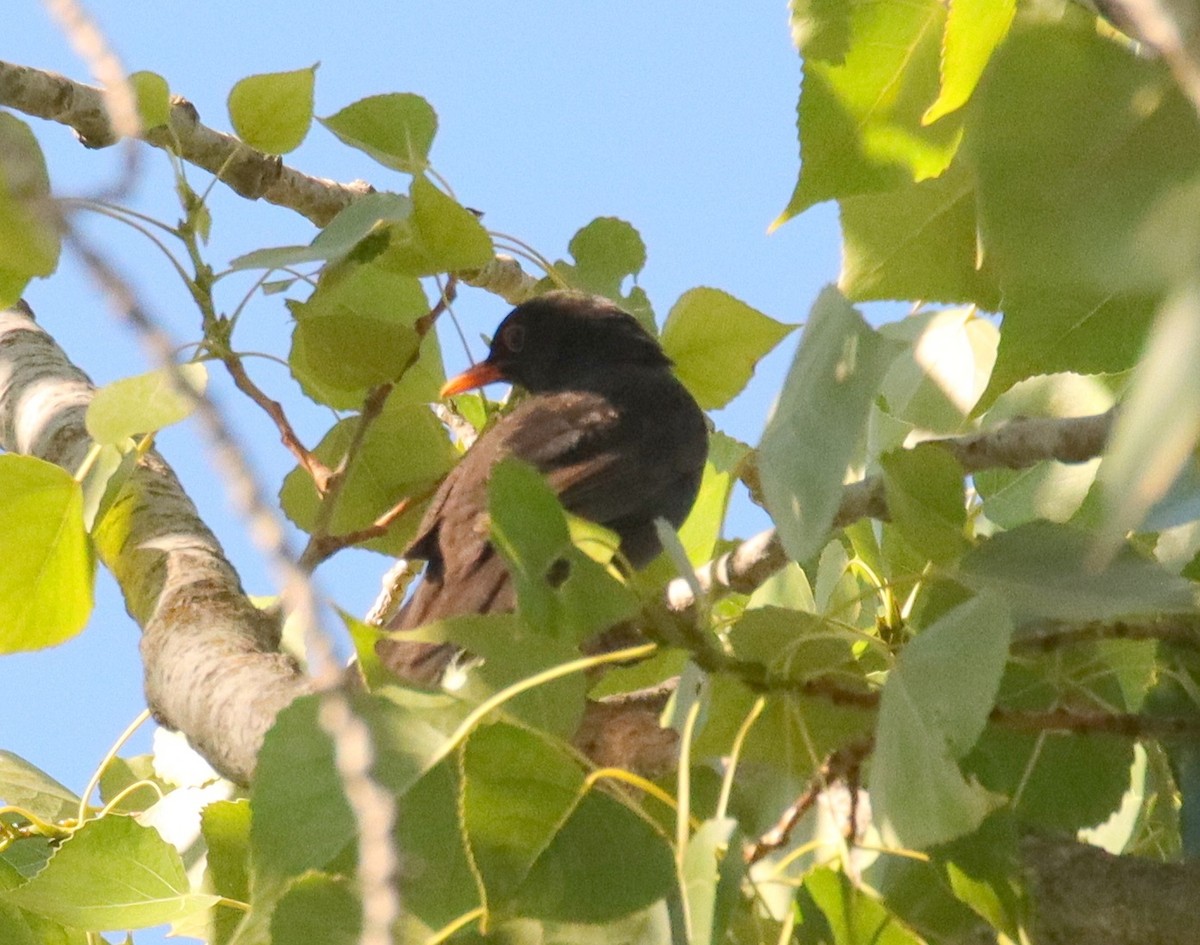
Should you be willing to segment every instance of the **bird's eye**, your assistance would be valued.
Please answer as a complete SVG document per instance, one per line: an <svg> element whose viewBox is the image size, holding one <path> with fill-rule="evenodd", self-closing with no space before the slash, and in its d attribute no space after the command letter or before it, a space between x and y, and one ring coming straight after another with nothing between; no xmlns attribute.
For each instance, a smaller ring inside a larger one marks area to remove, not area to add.
<svg viewBox="0 0 1200 945"><path fill-rule="evenodd" d="M501 340L506 349L514 353L519 353L523 348L525 341L525 326L518 324L513 324L505 327L501 337Z"/></svg>

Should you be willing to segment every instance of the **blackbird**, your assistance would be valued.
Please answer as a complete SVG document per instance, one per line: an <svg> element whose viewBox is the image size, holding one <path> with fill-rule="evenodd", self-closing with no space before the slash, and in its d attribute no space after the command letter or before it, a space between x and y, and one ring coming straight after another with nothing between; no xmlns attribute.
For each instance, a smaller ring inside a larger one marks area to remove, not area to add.
<svg viewBox="0 0 1200 945"><path fill-rule="evenodd" d="M702 411L671 371L671 361L635 318L605 298L556 290L516 306L498 327L486 359L445 384L441 392L444 397L501 380L518 385L530 394L513 411L480 436L438 489L404 557L427 559L423 580L387 629L406 630L455 615L512 611L516 595L504 560L489 541L487 480L492 466L504 456L518 457L541 472L567 511L607 527L619 536L621 553L635 569L647 564L662 550L653 523L658 517L680 526L696 498L707 453L707 431ZM428 685L437 681L458 650L453 646L386 639L376 645L384 665L403 678Z"/></svg>

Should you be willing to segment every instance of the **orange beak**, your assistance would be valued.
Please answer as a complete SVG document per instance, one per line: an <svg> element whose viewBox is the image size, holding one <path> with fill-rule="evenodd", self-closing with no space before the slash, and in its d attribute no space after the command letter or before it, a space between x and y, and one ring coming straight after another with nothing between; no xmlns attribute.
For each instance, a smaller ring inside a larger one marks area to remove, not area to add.
<svg viewBox="0 0 1200 945"><path fill-rule="evenodd" d="M473 366L466 371L448 380L441 388L439 395L443 398L454 395L483 386L489 383L504 380L499 368L487 361L483 361Z"/></svg>

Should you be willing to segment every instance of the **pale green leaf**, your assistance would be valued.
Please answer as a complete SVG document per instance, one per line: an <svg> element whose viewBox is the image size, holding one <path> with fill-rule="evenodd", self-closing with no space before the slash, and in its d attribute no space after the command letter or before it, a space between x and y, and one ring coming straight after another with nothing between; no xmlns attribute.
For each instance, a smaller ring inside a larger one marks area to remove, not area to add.
<svg viewBox="0 0 1200 945"><path fill-rule="evenodd" d="M423 176L418 174L413 180L410 192L412 211L411 226L395 225L389 228L387 245L380 258L380 265L410 276L422 276L445 272L478 269L490 262L494 253L491 238L475 214L459 204Z"/></svg>
<svg viewBox="0 0 1200 945"><path fill-rule="evenodd" d="M334 535L365 528L402 499L428 496L437 482L449 471L458 455L441 424L426 406L406 403L390 397L364 437L359 452L348 473L328 527ZM279 495L285 514L301 528L310 529L315 525L320 500L309 475L297 466L285 479ZM414 501L394 523L386 535L366 543L365 547L399 555L411 539L423 512L424 502ZM337 423L316 447L316 456L331 467L336 466L352 441L359 420L355 417Z"/></svg>
<svg viewBox="0 0 1200 945"><path fill-rule="evenodd" d="M946 12L940 0L917 0L905 3L853 3L845 26L845 43L829 50L823 59L806 46L799 110L801 169L795 191L775 226L824 200L889 189L905 182L936 177L948 167L958 147L961 130L955 118L929 126L922 125L921 116L937 95L940 44Z"/></svg>
<svg viewBox="0 0 1200 945"><path fill-rule="evenodd" d="M210 908L218 901L215 896L192 893L180 856L154 829L142 826L126 816L108 815L84 825L58 849L44 870L23 886L0 893L0 900L73 928L95 931L141 928L175 921Z"/></svg>
<svg viewBox="0 0 1200 945"><path fill-rule="evenodd" d="M1012 602L1014 613L1074 621L1105 620L1164 612L1184 612L1194 609L1192 585L1124 545L1106 566L1097 565L1095 538L1088 533L1062 525L1037 521L995 535L962 557L955 578L973 588L994 590Z"/></svg>
<svg viewBox="0 0 1200 945"><path fill-rule="evenodd" d="M1036 375L1069 372L1088 375L1123 372L1132 367L1140 356L1155 313L1154 301L1145 297L1112 296L1097 298L1049 290L1032 293L1009 293L1005 300L1003 330L1000 336L994 368L986 390L976 405L976 412L985 409L1016 382Z"/></svg>
<svg viewBox="0 0 1200 945"><path fill-rule="evenodd" d="M604 567L573 546L563 511L552 489L532 467L512 458L494 465L489 476L488 487L491 539L507 562L516 588L520 616L530 627L546 635L577 642L634 614L638 606L635 594L610 575Z"/></svg>
<svg viewBox="0 0 1200 945"><path fill-rule="evenodd" d="M94 559L83 521L83 499L80 485L60 467L32 457L7 454L0 456L0 493L5 497L0 506L0 559L6 563L0 570L0 652L39 649L61 643L83 629L93 604Z"/></svg>
<svg viewBox="0 0 1200 945"><path fill-rule="evenodd" d="M765 430L759 452L760 473L766 504L790 557L803 562L824 544L839 504L847 468L886 368L895 353L894 347L874 332L835 289L825 289L814 305L784 387Z"/></svg>
<svg viewBox="0 0 1200 945"><path fill-rule="evenodd" d="M995 360L1000 335L995 326L968 307L921 313L881 327L880 334L906 345L892 363L881 385L881 397L890 415L923 430L947 434L963 432L969 427L968 418L985 388Z"/></svg>
<svg viewBox="0 0 1200 945"><path fill-rule="evenodd" d="M904 650L885 684L880 708L871 778L872 809L886 842L917 849L941 843L973 831L1002 800L976 783L965 780L956 763L975 743L983 730L1000 685L1013 627L1011 617L999 597L987 595L969 600L920 633Z"/></svg>
<svg viewBox="0 0 1200 945"><path fill-rule="evenodd" d="M965 536L966 506L963 470L955 458L944 449L932 444L910 449L894 450L881 458L888 509L893 525L901 531L910 547L933 562L942 563L956 558L969 547Z"/></svg>
<svg viewBox="0 0 1200 945"><path fill-rule="evenodd" d="M999 305L999 291L992 273L978 255L974 177L964 161L957 161L941 176L916 183L907 182L882 192L845 197L840 202L843 249L839 288L853 301L922 299L928 302L971 303L992 311Z"/></svg>
<svg viewBox="0 0 1200 945"><path fill-rule="evenodd" d="M366 194L356 199L336 215L308 246L272 247L254 251L235 258L230 265L231 270L275 269L310 262L330 262L344 259L369 237L379 239L381 246L387 243L388 224L405 224L412 215L411 200L405 195L385 192Z"/></svg>
<svg viewBox="0 0 1200 945"><path fill-rule="evenodd" d="M709 438L709 451L697 497L688 516L679 528L678 535L690 561L697 566L712 558L723 526L730 496L742 463L751 451L747 445L716 430Z"/></svg>
<svg viewBox="0 0 1200 945"><path fill-rule="evenodd" d="M676 879L671 847L659 831L613 795L595 790L587 793L530 871L513 904L514 911L530 917L565 922L598 923L620 918L647 907L667 895Z"/></svg>
<svg viewBox="0 0 1200 945"><path fill-rule="evenodd" d="M0 802L21 807L48 821L58 821L78 811L79 799L75 793L24 759L8 751L0 750Z"/></svg>
<svg viewBox="0 0 1200 945"><path fill-rule="evenodd" d="M720 901L720 865L737 857L737 851L730 845L738 822L731 818L704 821L689 839L681 866L680 876L684 901L688 914L689 942L693 945L709 945L725 941L728 904Z"/></svg>
<svg viewBox="0 0 1200 945"><path fill-rule="evenodd" d="M767 354L797 326L780 323L722 291L709 288L697 288L685 292L671 309L662 333L662 348L674 362L676 372L700 405L706 409L716 409L724 406L744 388L749 381L759 360Z"/></svg>
<svg viewBox="0 0 1200 945"><path fill-rule="evenodd" d="M1004 38L1013 22L1017 0L952 0L949 6L942 51L941 74L941 90L937 99L923 115L923 122L929 124L954 111L966 103L974 90L995 48Z"/></svg>
<svg viewBox="0 0 1200 945"><path fill-rule="evenodd" d="M285 154L299 146L308 132L313 117L313 95L316 70L315 66L292 71L254 75L238 80L228 96L228 108L235 131L250 146L269 154Z"/></svg>
<svg viewBox="0 0 1200 945"><path fill-rule="evenodd" d="M89 435L98 443L115 445L130 437L157 431L187 418L195 410L197 397L203 394L207 381L207 367L202 363L187 363L172 369L164 368L113 382L98 390L88 407L85 420ZM192 389L188 392L180 391L180 381Z"/></svg>
<svg viewBox="0 0 1200 945"><path fill-rule="evenodd" d="M415 175L423 173L428 165L428 153L437 129L437 117L429 103L421 96L409 93L391 93L364 98L344 108L328 118L318 120L345 143L364 152L385 166Z"/></svg>
<svg viewBox="0 0 1200 945"><path fill-rule="evenodd" d="M1139 527L1150 508L1167 494L1193 453L1200 435L1200 373L1195 369L1200 353L1200 281L1190 279L1164 304L1152 332L1144 358L1138 366L1120 412L1116 416L1113 429L1099 477L1109 515L1103 532L1107 547L1114 548L1124 534Z"/></svg>
<svg viewBox="0 0 1200 945"><path fill-rule="evenodd" d="M556 281L543 280L542 285L545 289L559 288L562 281L576 290L606 296L635 316L648 332L656 335L657 327L652 308L644 291L635 284L627 294L622 290L626 280L639 274L646 263L646 248L641 236L631 223L615 217L598 217L577 231L567 245L575 263L555 262Z"/></svg>
<svg viewBox="0 0 1200 945"><path fill-rule="evenodd" d="M845 873L828 867L822 867L811 872L804 880L804 887L823 914L833 936L833 945L919 945L923 940L904 927L885 905L850 880Z"/></svg>
<svg viewBox="0 0 1200 945"><path fill-rule="evenodd" d="M0 112L0 307L6 307L17 301L24 287L33 276L49 276L57 267L60 245L58 222L47 202L50 197L50 185L42 152L29 126L8 112Z"/></svg>
<svg viewBox="0 0 1200 945"><path fill-rule="evenodd" d="M1042 462L1023 470L981 470L972 475L976 490L983 499L983 512L989 520L1008 529L1037 518L1066 523L1080 508L1095 478L1100 462L1099 458L1085 463ZM1056 417L1079 416L1103 413L1113 405L1113 393L1100 379L1072 374L1056 374L1030 378L1020 382L1000 397L983 418L985 427L992 427L1016 417Z"/></svg>
<svg viewBox="0 0 1200 945"><path fill-rule="evenodd" d="M1168 70L1087 28L1070 29L1043 24L1014 29L993 57L970 110L969 149L977 179L981 247L1007 295L1034 297L1047 290L1094 306L1116 293L1155 293L1194 268L1200 241L1200 128L1194 108L1179 91ZM1077 365L1063 364L1055 370L1082 370Z"/></svg>
<svg viewBox="0 0 1200 945"><path fill-rule="evenodd" d="M168 124L170 116L170 96L168 83L162 76L150 71L138 71L129 75L129 81L135 92L139 116L143 132Z"/></svg>

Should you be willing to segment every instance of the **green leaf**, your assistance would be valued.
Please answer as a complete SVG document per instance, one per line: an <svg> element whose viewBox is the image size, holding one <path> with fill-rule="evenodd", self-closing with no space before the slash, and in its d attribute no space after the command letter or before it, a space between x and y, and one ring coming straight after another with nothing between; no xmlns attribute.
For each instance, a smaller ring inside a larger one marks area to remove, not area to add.
<svg viewBox="0 0 1200 945"><path fill-rule="evenodd" d="M963 471L957 460L947 451L933 444L892 451L881 458L888 509L893 524L902 531L907 542L919 553L936 563L943 563L954 559L967 550L966 527L966 503Z"/></svg>
<svg viewBox="0 0 1200 945"><path fill-rule="evenodd" d="M731 818L704 821L689 839L682 863L680 880L683 886L684 900L688 913L689 942L693 945L707 945L726 941L726 927L729 903L721 901L720 893L725 892L728 899L728 891L721 888L721 866L738 858L730 843L738 822Z"/></svg>
<svg viewBox="0 0 1200 945"><path fill-rule="evenodd" d="M252 147L269 154L286 154L299 146L307 134L313 118L313 95L317 65L292 71L254 75L238 80L228 96L228 108L234 128L239 137Z"/></svg>
<svg viewBox="0 0 1200 945"><path fill-rule="evenodd" d="M607 297L635 316L647 331L656 335L657 327L651 306L643 290L635 286L626 295L622 289L627 278L638 276L647 261L645 244L637 230L627 221L613 217L599 217L590 222L575 233L568 246L575 264L557 260L554 267L560 278L571 287L582 291ZM543 281L546 288L560 287Z"/></svg>
<svg viewBox="0 0 1200 945"><path fill-rule="evenodd" d="M60 245L57 220L49 208L50 184L42 152L29 126L7 112L0 112L0 308L5 308L17 301L29 280L36 276L49 276L57 267Z"/></svg>
<svg viewBox="0 0 1200 945"><path fill-rule="evenodd" d="M303 385L339 391L364 391L377 384L395 380L415 356L422 341L415 324L428 313L429 305L419 280L387 270L379 265L346 262L327 268L316 289L306 302L288 301L288 306L296 320L290 364Z"/></svg>
<svg viewBox="0 0 1200 945"><path fill-rule="evenodd" d="M815 303L782 392L764 432L759 451L760 473L766 504L789 556L801 562L823 546L839 505L845 473L886 367L895 353L891 345L875 333L835 289L826 288Z"/></svg>
<svg viewBox="0 0 1200 945"><path fill-rule="evenodd" d="M170 96L168 82L160 75L150 71L138 71L130 74L128 78L136 96L139 116L143 132L169 124L170 115Z"/></svg>
<svg viewBox="0 0 1200 945"><path fill-rule="evenodd" d="M207 853L207 878L213 891L224 898L237 902L249 902L251 897L250 853L249 846L250 820L250 804L245 798L234 801L218 801L207 806L201 814L201 828ZM212 918L214 937L217 942L227 942L240 921L240 914L234 910L221 908L214 911Z"/></svg>
<svg viewBox="0 0 1200 945"><path fill-rule="evenodd" d="M750 447L716 430L709 436L709 451L696 500L679 530L679 538L690 562L698 566L712 558L723 526L730 496L742 463L750 452Z"/></svg>
<svg viewBox="0 0 1200 945"><path fill-rule="evenodd" d="M997 596L984 595L964 603L921 632L904 650L889 675L881 699L871 780L872 809L886 842L918 849L942 843L974 830L1001 800L976 783L964 779L955 761L971 749L982 733L999 688L1013 627L1008 611Z"/></svg>
<svg viewBox="0 0 1200 945"><path fill-rule="evenodd" d="M506 561L514 581L521 619L541 634L575 643L636 613L639 606L635 594L609 574L605 568L572 545L565 516L554 492L535 469L511 457L493 465L488 482L491 539Z"/></svg>
<svg viewBox="0 0 1200 945"><path fill-rule="evenodd" d="M1023 821L1047 828L1072 832L1101 823L1118 807L1129 784L1129 773L1133 758L1133 744L1125 739L1109 736L1050 733L1031 735L997 728L988 729L970 755L964 759L964 768L988 788L1014 797L1015 812Z"/></svg>
<svg viewBox="0 0 1200 945"><path fill-rule="evenodd" d="M675 880L674 862L669 844L648 822L614 797L594 791L586 795L530 871L512 906L515 913L545 920L596 923L612 921L649 906L667 894Z"/></svg>
<svg viewBox="0 0 1200 945"><path fill-rule="evenodd" d="M0 496L0 559L6 563L0 571L0 653L44 648L63 642L82 630L92 610L95 562L82 517L83 496L80 485L60 467L32 457L8 454L0 456Z"/></svg>
<svg viewBox="0 0 1200 945"><path fill-rule="evenodd" d="M964 161L957 161L941 176L915 183L909 181L883 192L846 197L840 201L843 248L839 286L851 301L921 299L928 302L970 303L992 311L999 305L999 291L990 268L980 262L978 251L974 178Z"/></svg>
<svg viewBox="0 0 1200 945"><path fill-rule="evenodd" d="M942 84L938 98L923 115L923 123L930 124L961 107L970 98L993 52L1007 34L1015 14L1017 0L955 0L949 6L943 43L941 68Z"/></svg>
<svg viewBox="0 0 1200 945"><path fill-rule="evenodd" d="M845 46L822 58L810 52L805 54L799 112L801 169L796 188L776 226L821 201L889 189L907 182L939 176L951 163L962 132L955 118L924 127L922 115L937 95L940 42L946 13L940 0L917 0L907 3L857 2L850 7Z"/></svg>
<svg viewBox="0 0 1200 945"><path fill-rule="evenodd" d="M968 139L978 182L982 253L993 265L1005 294L1033 295L1044 290L1079 298L1093 305L1116 292L1155 292L1194 267L1200 236L1200 134L1196 113L1161 64L1131 54L1126 47L1098 35L1091 25L1075 29L1038 25L1013 30L994 56L973 104Z"/></svg>
<svg viewBox="0 0 1200 945"><path fill-rule="evenodd" d="M116 445L131 437L156 431L188 418L195 408L197 397L203 394L207 381L207 367L202 363L179 364L176 369L163 368L110 383L97 391L87 410L85 421L89 435L98 443ZM191 393L180 391L178 384L181 378L191 389Z"/></svg>
<svg viewBox="0 0 1200 945"><path fill-rule="evenodd" d="M78 812L79 800L76 794L24 759L8 751L0 750L0 800L7 805L18 806L48 821L58 821Z"/></svg>
<svg viewBox="0 0 1200 945"><path fill-rule="evenodd" d="M858 945L869 942L873 945L918 945L922 941L908 929L879 902L853 883L846 874L823 866L811 872L804 880L804 888L822 912L833 936L833 945Z"/></svg>
<svg viewBox="0 0 1200 945"><path fill-rule="evenodd" d="M994 368L987 388L976 407L977 411L985 409L1016 382L1035 375L1068 372L1083 374L1119 373L1131 369L1141 355L1155 312L1154 300L1143 297L1113 296L1101 298L1047 291L1034 293L1009 293L1005 298L1004 321Z"/></svg>
<svg viewBox="0 0 1200 945"><path fill-rule="evenodd" d="M963 432L970 428L968 418L985 387L995 359L1000 334L992 324L969 308L955 308L910 316L902 321L882 326L879 333L906 346L892 363L881 385L880 394L890 415L923 430L948 434Z"/></svg>
<svg viewBox="0 0 1200 945"><path fill-rule="evenodd" d="M724 406L746 387L758 362L797 326L777 322L724 292L708 288L696 288L684 293L669 312L662 336L663 349L675 363L676 372L700 405L706 409L716 409Z"/></svg>
<svg viewBox="0 0 1200 945"><path fill-rule="evenodd" d="M89 931L141 928L179 920L211 908L218 897L191 893L180 855L153 829L141 826L129 817L108 815L84 825L60 847L44 870L25 885L0 893L0 900L65 925Z"/></svg>
<svg viewBox="0 0 1200 945"><path fill-rule="evenodd" d="M273 247L254 251L235 258L229 266L232 271L281 268L309 262L338 261L348 256L366 241L372 244L377 240L386 244L389 225L408 223L412 213L412 203L406 195L386 193L366 194L357 198L345 208L306 246Z"/></svg>
<svg viewBox="0 0 1200 945"><path fill-rule="evenodd" d="M983 499L983 511L988 520L1008 529L1035 519L1065 523L1078 511L1094 481L1100 462L1098 458L1089 462L1068 464L1048 461L1023 470L981 470L971 476L977 491ZM1000 397L983 418L986 428L1017 417L1083 416L1102 413L1113 405L1112 391L1098 379L1071 374L1056 374L1022 380Z"/></svg>
<svg viewBox="0 0 1200 945"><path fill-rule="evenodd" d="M964 556L954 577L975 590L991 589L1011 601L1016 614L1076 621L1105 620L1164 612L1188 612L1195 608L1191 584L1125 545L1104 568L1096 565L1094 536L1067 526L1036 521L996 535Z"/></svg>
<svg viewBox="0 0 1200 945"><path fill-rule="evenodd" d="M1108 514L1102 533L1107 547L1114 548L1128 531L1139 528L1153 504L1164 498L1191 459L1200 435L1200 380L1194 367L1200 354L1200 280L1194 278L1178 288L1160 312L1141 363L1137 367L1120 412L1116 416L1099 477Z"/></svg>
<svg viewBox="0 0 1200 945"><path fill-rule="evenodd" d="M461 796L457 758L450 758L434 767L408 792L399 808L396 835L398 849L402 851L405 865L400 871L400 891L405 910L417 917L431 930L441 928L482 903L478 883L478 873L466 855L459 803ZM426 932L419 940L424 940L430 933Z"/></svg>
<svg viewBox="0 0 1200 945"><path fill-rule="evenodd" d="M490 262L494 251L490 237L476 215L444 193L423 176L416 176L412 183L410 194L413 211L410 226L395 225L388 230L388 246L380 258L380 264L401 273L413 276L424 276L438 273L478 269Z"/></svg>
<svg viewBox="0 0 1200 945"><path fill-rule="evenodd" d="M29 924L16 908L0 903L0 940L9 945L40 945L40 944Z"/></svg>
<svg viewBox="0 0 1200 945"><path fill-rule="evenodd" d="M330 524L331 534L344 534L367 526L405 497L418 499L431 493L436 483L449 471L458 455L441 424L426 406L401 403L392 396L366 433L338 499ZM320 502L309 475L298 466L285 479L280 492L282 506L289 519L302 529L314 528ZM368 548L398 555L412 539L426 503L415 500L395 521L385 536L363 544ZM316 456L331 467L336 466L352 441L359 419L355 417L337 423L316 448Z"/></svg>
<svg viewBox="0 0 1200 945"><path fill-rule="evenodd" d="M310 869L322 869L330 865L356 838L355 822L344 796L341 779L335 767L332 742L318 724L319 696L301 697L281 712L274 727L267 734L259 757L251 797L252 821L250 831L251 859L256 880L298 876ZM455 729L469 709L446 695L389 691L389 698L361 695L354 699L354 712L370 726L375 754L373 777L392 797L400 797L444 754L447 734ZM298 823L306 824L303 833L295 830Z"/></svg>
<svg viewBox="0 0 1200 945"><path fill-rule="evenodd" d="M470 857L478 870L489 906L494 909L508 900L525 880L535 860L542 854L580 799L585 779L579 765L561 748L533 732L505 724L494 724L478 728L466 743L462 763L462 816Z"/></svg>
<svg viewBox="0 0 1200 945"><path fill-rule="evenodd" d="M418 95L407 93L391 93L364 98L344 108L329 118L318 120L345 143L364 152L384 166L415 175L422 174L428 166L428 155L437 127L437 117L429 103Z"/></svg>
<svg viewBox="0 0 1200 945"><path fill-rule="evenodd" d="M310 873L291 883L276 907L270 923L272 945L356 945L360 942L362 903L349 881L344 878L315 873Z"/></svg>
<svg viewBox="0 0 1200 945"><path fill-rule="evenodd" d="M745 612L729 631L734 654L740 659L757 662L767 667L780 677L799 681L850 666L854 663L854 647L861 644L864 637L851 631L841 624L814 614L772 606L760 606Z"/></svg>

